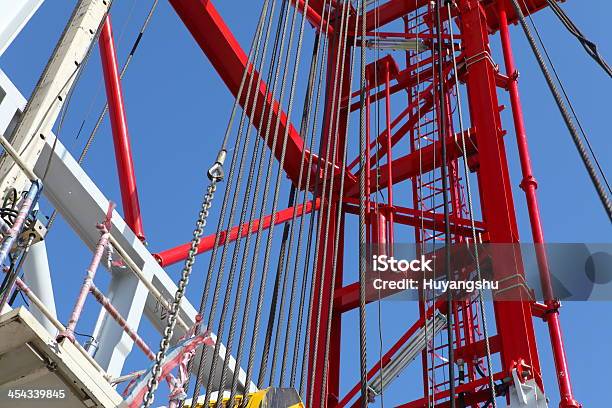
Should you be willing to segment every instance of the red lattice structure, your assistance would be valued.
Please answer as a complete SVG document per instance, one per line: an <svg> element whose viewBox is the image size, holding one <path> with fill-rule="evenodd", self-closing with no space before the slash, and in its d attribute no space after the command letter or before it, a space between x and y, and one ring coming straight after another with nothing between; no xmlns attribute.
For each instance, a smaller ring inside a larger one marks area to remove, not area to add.
<svg viewBox="0 0 612 408"><path fill-rule="evenodd" d="M469 168L477 180L480 219L474 223L480 240L492 243L518 243L519 237L504 138L509 137L500 118L499 93L509 92L523 178L520 185L525 192L534 243L544 243L536 196L537 185L531 169L508 27L518 21L511 2L502 0L457 0L452 7L453 36L458 78L465 87L465 131L460 136L453 116L456 109L453 60L448 49L442 62L432 46L436 43L435 5L429 0L391 0L368 3L366 26L368 39L416 39L429 46L417 50L395 51L369 64L366 71L366 115L369 125L373 117L372 107L376 102L384 106L384 132L370 135L371 126L367 126L367 243L382 243L389 247L395 242L394 225L413 226L415 242L425 244L443 240L445 225L442 215L443 177L447 177L448 208L452 241L458 243L472 239L465 194L465 183L459 165L463 152L456 144L460 137L465 137ZM533 318L543 318L548 324L562 407L580 407L573 396L558 316L558 306L555 302L535 303L522 285L514 285L515 296L526 301L494 302L494 316L488 324L496 327L496 334L489 339L492 353L499 362L500 370L492 374L495 381L511 378L514 368L521 373L523 380L533 379L543 391L543 382L533 324ZM324 265L322 258L316 260L314 294L322 288L323 297L313 299L313 311L321 301L319 318L323 327L327 327L326 317L333 302L329 356L321 346L314 352L316 343L325 344L326 332L310 339L310 366L323 367L325 359L329 359L327 378L323 378L323 370L315 370L313 383L308 384L314 395L307 406L316 406L323 391L329 407L358 405L359 384L347 395L340 395L342 315L359 306L359 282L343 286L342 257L338 263L335 285L331 282L332 259L330 255ZM247 66L247 57L211 2L206 0L169 0L174 8L233 95L238 97L241 78ZM486 355L479 311L474 300L463 300L452 303L455 360L464 361L465 371L457 372L455 394L466 406L479 407L490 398L487 379L477 374ZM274 120L280 115L279 138L290 128L283 170L296 185L301 167L306 168L309 154L302 155L306 144L275 100L265 98L267 90L264 83L257 91L258 104L252 122L256 126L262 122L261 113L272 109ZM437 407L451 407L449 379L435 374L448 371L448 362L435 358L436 353L448 348L448 344L438 344L430 353L422 352L423 396L400 406L407 408L426 407L434 401ZM449 306L443 301L421 301L419 305L420 317L369 372L369 379L392 360L393 355L436 309L446 312ZM343 197L336 197L329 214L335 214L338 205L344 205L348 214L357 213L355 204L359 198L359 175L357 169L358 157L348 166ZM344 48L330 29L327 59L328 72L339 70L337 54L343 47L350 56L355 34L349 34ZM331 90L327 89L327 98L322 128L337 127L334 137L340 147L347 143L346 122L335 124L330 114ZM358 115L360 110L359 91L351 90L344 83L341 112ZM316 30L325 14L323 0L310 0L306 16ZM180 247L155 255L163 267L185 258L187 247ZM500 35L506 69L497 66L491 55L490 36ZM341 255L344 250L344 226L331 217L323 234L334 238L339 231ZM442 159L440 134L446 135L448 173L443 176L440 170ZM393 196L393 187L403 182L411 183L412 197ZM546 6L546 0L525 1L524 14L534 13ZM339 2L332 2L331 27L338 22ZM523 270L519 261L497 266L508 271ZM290 216L291 208L279 211L274 222L281 223ZM388 202L373 201L371 197L385 188ZM443 84L445 109L440 109L438 90L440 80ZM334 242L326 240L327 250L320 248L319 254L332 253ZM199 252L211 249L213 241L204 239ZM393 149L401 141L409 145L410 152ZM449 45L450 33L446 31L441 34ZM278 159L281 154L280 141L274 153ZM345 58L345 68L350 73L350 58ZM360 38L356 46L365 46L366 39ZM301 12L305 2L295 1ZM334 164L341 165L341 158L336 156ZM266 229L272 222L262 219ZM377 161L385 160L374 172ZM449 17L442 13L443 24ZM393 118L391 112L402 112Z"/></svg>

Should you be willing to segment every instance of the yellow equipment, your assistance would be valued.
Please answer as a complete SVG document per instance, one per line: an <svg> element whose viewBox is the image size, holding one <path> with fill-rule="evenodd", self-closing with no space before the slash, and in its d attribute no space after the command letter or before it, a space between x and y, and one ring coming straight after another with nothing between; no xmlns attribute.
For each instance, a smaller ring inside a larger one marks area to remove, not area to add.
<svg viewBox="0 0 612 408"><path fill-rule="evenodd" d="M295 389L291 388L279 388L272 387L250 394L246 408L304 408L304 404L302 403L299 395ZM226 407L229 400L229 396L222 399L220 406L217 401L209 401L209 408L216 408ZM234 406L239 407L244 396L236 396ZM193 408L203 408L203 404L197 403ZM187 408L192 408L188 402L184 406Z"/></svg>

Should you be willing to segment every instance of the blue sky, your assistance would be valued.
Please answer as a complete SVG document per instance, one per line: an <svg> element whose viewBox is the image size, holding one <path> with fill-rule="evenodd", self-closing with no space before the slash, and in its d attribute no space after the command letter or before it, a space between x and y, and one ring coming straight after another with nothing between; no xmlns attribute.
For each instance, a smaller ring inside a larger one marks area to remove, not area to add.
<svg viewBox="0 0 612 408"><path fill-rule="evenodd" d="M204 174L213 161L226 125L232 102L231 96L168 3L163 0L123 83L146 235L153 253L189 240L206 180ZM609 242L612 231L524 37L518 27L511 27L515 55L520 74L520 88L535 175L539 183L539 196L545 235L548 242ZM612 83L548 10L534 16L549 52L605 169L612 168L608 124ZM603 369L612 363L609 347L612 342L612 326L607 316L612 310L610 303L575 302L563 305L562 316L567 351L576 396L587 407L603 407L609 399L601 391L610 386ZM26 96L31 92L71 12L73 2L46 1L13 45L0 59L0 66ZM91 255L63 220L59 219L47 240L60 318L66 320ZM98 54L95 50L75 93L60 138L74 155L78 156L105 98ZM602 54L612 60L612 39L608 18L612 13L612 4L604 0L579 1L569 0L562 5L587 36L598 43ZM120 202L109 124L106 120L83 167L108 197ZM125 59L150 2L115 1L112 14L120 61ZM253 32L260 2L217 2L216 6L242 45L247 48ZM508 99L500 93L500 102L507 107L502 116L509 133L506 140L521 240L530 241L530 235L525 202L519 186L520 176ZM414 320L415 306L397 302L382 302L385 345L404 328L394 322ZM547 392L553 407L559 403L546 327L541 321L535 321ZM199 261L188 293L193 300L198 298L207 259L204 255ZM347 358L342 361L345 371L343 389L351 386L358 378L357 361ZM378 352L376 310L372 309L369 334L371 363ZM92 329L97 308L90 300L78 331L86 333ZM408 383L390 389L390 396L397 397L407 388L417 391L420 386L420 376L403 376ZM147 361L135 350L127 361L127 371L142 368ZM156 349L157 338L146 321L139 330ZM348 357L356 351L357 337L348 337L343 347ZM348 334L355 329L355 315L348 315L342 327ZM492 39L495 60L502 66L498 37ZM216 224L217 208L213 211L207 232L211 233ZM108 279L107 273L100 270L97 280L103 288ZM347 257L347 270L355 267L355 260ZM76 135L84 119L84 131L77 139ZM175 266L168 270L175 278L178 274ZM355 245L355 239L347 238L348 245Z"/></svg>

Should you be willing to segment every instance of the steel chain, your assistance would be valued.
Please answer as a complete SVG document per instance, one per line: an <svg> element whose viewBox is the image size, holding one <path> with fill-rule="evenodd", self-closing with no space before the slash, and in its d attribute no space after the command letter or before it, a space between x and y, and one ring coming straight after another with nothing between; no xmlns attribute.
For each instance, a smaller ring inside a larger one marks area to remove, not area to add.
<svg viewBox="0 0 612 408"><path fill-rule="evenodd" d="M159 379L162 369L162 363L165 356L170 345L170 341L173 335L181 301L184 295L195 260L203 232L217 187L217 183L223 179L223 164L226 154L225 150L221 150L215 163L208 173L208 176L211 182L204 197L194 232L187 258L181 275L170 311L167 323L162 340L160 342L160 348L155 357L152 376L149 380L147 386L148 389L144 399L144 408L150 407L154 400L154 395L159 383Z"/></svg>

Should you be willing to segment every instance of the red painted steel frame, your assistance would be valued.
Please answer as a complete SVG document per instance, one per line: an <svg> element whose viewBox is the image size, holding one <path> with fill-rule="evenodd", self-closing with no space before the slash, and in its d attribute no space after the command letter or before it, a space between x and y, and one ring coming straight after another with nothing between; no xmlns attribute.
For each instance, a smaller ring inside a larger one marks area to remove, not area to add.
<svg viewBox="0 0 612 408"><path fill-rule="evenodd" d="M253 233L257 233L260 223L263 222L263 230L268 229L272 224L276 225L288 222L292 219L294 207L290 207L276 212L274 220L272 222L272 215L268 215L260 219L254 220L249 224L245 224L240 233L240 237L245 237L250 230ZM186 259L191 245L188 243L154 254L154 256L162 267L168 266ZM225 230L219 233L219 245L223 245L235 241L239 235L238 232L238 225L230 230L228 237ZM214 245L216 234L212 234L201 239L197 252L199 254L211 250ZM311 201L303 205L298 205L297 210L297 216L301 216L309 213L313 210L313 202ZM319 209L319 201L317 198L314 208Z"/></svg>
<svg viewBox="0 0 612 408"><path fill-rule="evenodd" d="M237 96L242 77L247 66L248 58L214 6L211 0L168 0L212 64L233 95ZM257 107L252 122L256 127L261 123L267 123L260 120L264 110L268 112L270 108L273 109L272 124L280 115L280 126L276 134L279 139L283 137L287 126L289 126L289 132L286 149L286 156L283 168L292 181L297 184L300 166L306 166L309 158L307 152L302 163L302 153L304 142L293 125L288 122L286 114L281 110L277 101L270 99L265 81L262 80L258 91L254 97L258 98ZM280 159L283 142L276 144L275 158ZM254 77L254 84L258 81L259 73L251 66L250 71ZM273 143L273 136L267 141L270 148ZM246 95L239 102L244 108ZM313 158L315 164L317 159Z"/></svg>
<svg viewBox="0 0 612 408"><path fill-rule="evenodd" d="M103 25L99 40L99 44L108 103L110 120L112 128L117 167L120 185L125 221L139 239L144 241L145 239L142 222L135 175L122 90L112 30L111 19L108 15Z"/></svg>
<svg viewBox="0 0 612 408"><path fill-rule="evenodd" d="M512 108L516 136L523 179L520 185L525 192L533 240L536 245L536 251L543 289L545 293L546 304L551 312L546 315L545 319L548 325L556 371L557 380L561 396L560 407L565 408L576 408L581 406L574 398L559 319L559 312L552 297L552 288L546 255L543 245L545 241L541 221L536 190L537 184L532 169L518 88L518 72L515 67L509 31L506 4L502 1L498 3L500 34L507 74L509 78L508 87Z"/></svg>
<svg viewBox="0 0 612 408"><path fill-rule="evenodd" d="M524 179L522 186L526 190L534 241L543 242L535 191L536 186L531 171L507 27L507 23L516 21L514 14L504 13L503 0L484 2L473 0L458 0L453 12L460 30L456 38L461 40L460 75L467 89L471 127L467 135L467 152L472 170L477 171L480 203L483 220L478 226L484 230L488 241L496 243L516 243L519 239L501 122L497 88L501 84L507 87L511 97ZM333 243L327 249L327 263L323 265L322 258L316 259L314 294L323 286L323 297L313 299L313 309L321 302L321 327L325 329L330 305L326 299L336 298L336 304L332 313L330 356L325 355L325 332L310 341L311 352L315 343L319 345L317 355L310 355L310 367L317 361L314 382L308 386L315 391L312 407L317 406L322 392L327 394L328 407L339 403L341 315L355 305L346 299L354 294L350 286L342 287L342 257L344 242L343 220L336 226L335 210L340 203L333 199L329 227L323 234L334 236L340 231L338 270L336 278L336 291L332 295L330 278ZM543 309L555 311L554 304L535 305L524 290L516 287L514 295L526 301L498 302L494 304L497 335L492 338L492 352L500 354L502 371L495 375L496 379L505 378L520 360L531 367L529 374L543 388L532 316L544 314ZM236 96L242 75L247 66L246 56L209 0L169 0L232 93ZM390 186L433 170L440 165L439 144L420 149L394 160L388 168L381 166L379 180L368 177L368 191L375 193L373 186ZM306 165L300 159L304 143L279 107L277 101L267 97L266 85L262 85L255 97L260 98L259 106L265 106L281 118L281 136L289 125L289 138L284 169L293 182L297 180L300 167ZM577 407L571 389L557 313L549 314L548 320L562 399L562 407ZM368 32L399 19L429 4L429 0L392 0L367 13ZM489 34L501 29L508 78L500 74L491 57ZM458 386L457 391L471 391L469 404L486 401L490 395L486 389L486 379L479 379ZM397 79L396 84L371 97L368 90L368 111L371 101L401 90L416 85L407 68ZM493 266L511 276L523 274L520 257ZM482 341L471 342L456 349L459 355L482 357L484 352ZM339 49L336 36L330 34L331 45L328 55L328 72L336 72L339 67L333 66ZM344 201L348 202L357 195L355 174L348 173ZM310 21L319 21L323 4L321 0L311 0L307 16ZM458 136L451 136L447 142L449 161L455 161L462 153L456 144ZM326 142L326 129L333 125L330 113L331 93L328 86L326 112L322 143ZM163 254L162 265L176 261L182 250L174 249ZM545 0L527 0L527 14L545 7ZM399 210L395 222L415 223L419 217L418 212L402 217ZM346 128L342 125L333 135L341 145L346 142ZM428 400L423 398L404 405L408 407L426 406ZM377 207L367 212L373 216L367 223L378 224L375 215L380 211ZM329 359L328 378L323 378L322 367L325 358ZM375 238L374 228L368 231L369 239L384 240L383 236ZM346 89L342 100L350 101L351 90ZM400 130L406 134L414 126L414 122ZM259 123L261 109L255 113L254 123ZM398 132L393 137L392 143L404 136ZM448 391L443 391L437 398L448 398ZM344 103L343 109L351 109L350 103ZM449 402L440 402L436 406L445 406ZM250 67L253 76L260 75ZM459 220L457 211L453 223ZM166 258L172 251L174 258ZM319 247L321 255L326 248ZM350 212L351 205L344 206ZM326 222L324 214L320 222Z"/></svg>
<svg viewBox="0 0 612 408"><path fill-rule="evenodd" d="M481 3L475 0L463 0L459 2L460 24L466 58L470 63L465 76L472 125L477 129L478 159L478 179L481 205L483 218L492 243L518 243L518 233L501 123L496 85L496 68L491 59L486 57L491 55L488 29L485 11ZM514 289L514 299L526 299L522 302L516 301L495 302L494 306L497 329L501 342L501 355L502 369L507 372L522 359L531 367L531 377L535 378L539 386L543 389L540 367L528 295L520 285ZM494 267L505 276L518 276L522 274L522 265L511 259L495 262Z"/></svg>

